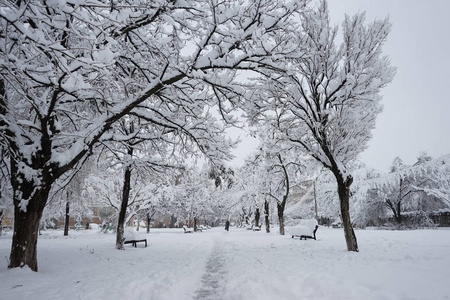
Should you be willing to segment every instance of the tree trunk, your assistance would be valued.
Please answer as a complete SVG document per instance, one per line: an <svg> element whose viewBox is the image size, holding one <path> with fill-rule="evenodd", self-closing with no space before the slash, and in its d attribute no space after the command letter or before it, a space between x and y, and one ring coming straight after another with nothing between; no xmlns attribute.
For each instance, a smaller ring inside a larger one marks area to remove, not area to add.
<svg viewBox="0 0 450 300"><path fill-rule="evenodd" d="M395 221L399 224L402 222L401 213L401 206L400 202L397 202L395 206L394 205L389 199L385 201L387 205L392 211L394 216Z"/></svg>
<svg viewBox="0 0 450 300"><path fill-rule="evenodd" d="M125 171L124 178L124 182L122 194L122 201L118 219L116 237L116 248L120 250L124 250L124 226L129 197L131 186L130 188L131 176L131 166L127 166ZM132 148L128 149L128 154L131 156L133 152Z"/></svg>
<svg viewBox="0 0 450 300"><path fill-rule="evenodd" d="M69 214L69 201L67 198L66 206L65 219L64 236L68 236L69 226L70 219Z"/></svg>
<svg viewBox="0 0 450 300"><path fill-rule="evenodd" d="M397 206L397 212L396 219L399 225L402 221L401 208L401 201L398 201Z"/></svg>
<svg viewBox="0 0 450 300"><path fill-rule="evenodd" d="M345 238L347 246L348 251L352 251L357 252L359 251L356 236L352 227L350 215L349 211L349 207L350 187L353 181L353 179L349 174L345 180L340 174L340 172L336 172L338 173L334 173L337 180L338 186L338 193L340 202L341 214L343 225Z"/></svg>
<svg viewBox="0 0 450 300"><path fill-rule="evenodd" d="M150 231L150 224L151 218L150 217L150 213L147 213L147 233L151 232Z"/></svg>
<svg viewBox="0 0 450 300"><path fill-rule="evenodd" d="M10 260L8 268L12 268L28 266L33 271L38 271L37 258L37 243L39 231L39 226L43 211L48 199L48 196L51 184L37 185L32 181L26 181L24 177L21 178L22 184L15 177L12 181L14 192L14 230L10 256ZM30 199L23 208L24 199Z"/></svg>
<svg viewBox="0 0 450 300"><path fill-rule="evenodd" d="M260 213L260 212L259 208L256 208L255 217L255 226L258 227L259 227Z"/></svg>
<svg viewBox="0 0 450 300"><path fill-rule="evenodd" d="M284 220L284 206L279 203L277 205L277 210L279 222L279 231L280 235L285 235Z"/></svg>
<svg viewBox="0 0 450 300"><path fill-rule="evenodd" d="M3 226L1 226L3 217L3 211L4 210L0 209L0 237L2 234ZM0 200L1 198L1 192L0 194Z"/></svg>
<svg viewBox="0 0 450 300"><path fill-rule="evenodd" d="M280 230L280 235L285 235L284 220L284 212L290 190L290 184L289 175L287 171L286 167L283 162L282 158L280 154L278 154L279 161L281 165L284 175L285 179L286 189L282 202L277 202L277 206L279 222Z"/></svg>
<svg viewBox="0 0 450 300"><path fill-rule="evenodd" d="M194 222L193 224L194 232L198 231L197 230L197 219L198 218L194 217Z"/></svg>
<svg viewBox="0 0 450 300"><path fill-rule="evenodd" d="M264 210L265 218L266 232L269 233L270 233L270 229L269 212L269 202L266 200L264 203Z"/></svg>
<svg viewBox="0 0 450 300"><path fill-rule="evenodd" d="M27 207L27 211L25 212L19 208L15 208L14 231L11 249L10 260L8 268L12 268L28 266L32 270L36 272L38 271L37 258L37 244L40 220L42 216L42 211L36 211L32 210Z"/></svg>

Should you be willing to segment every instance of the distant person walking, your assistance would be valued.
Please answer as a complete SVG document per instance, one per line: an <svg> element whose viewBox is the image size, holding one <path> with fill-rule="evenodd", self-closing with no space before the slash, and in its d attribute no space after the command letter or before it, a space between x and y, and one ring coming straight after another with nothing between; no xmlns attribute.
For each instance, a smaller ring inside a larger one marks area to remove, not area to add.
<svg viewBox="0 0 450 300"><path fill-rule="evenodd" d="M227 220L225 226L225 230L228 231L229 231L229 228L230 224L229 220Z"/></svg>

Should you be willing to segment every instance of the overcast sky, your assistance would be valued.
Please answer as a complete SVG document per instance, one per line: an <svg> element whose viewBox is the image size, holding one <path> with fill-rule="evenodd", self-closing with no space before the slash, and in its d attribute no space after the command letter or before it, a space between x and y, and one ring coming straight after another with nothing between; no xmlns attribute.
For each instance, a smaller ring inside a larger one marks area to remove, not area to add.
<svg viewBox="0 0 450 300"><path fill-rule="evenodd" d="M412 0L328 0L332 24L341 24L345 14L352 15L358 12L366 11L366 22L371 22L376 19L383 19L388 16L393 26L384 48L384 53L390 57L392 65L397 66L397 73L392 83L382 91L384 110L377 118L377 127L373 132L373 137L369 144L369 148L361 154L361 160L367 165L386 172L397 155L407 164L413 164L421 151L425 151L434 158L450 153L450 116L450 0L434 0L430 1ZM244 142L236 151L237 159L232 163L239 166L256 142L242 135Z"/></svg>

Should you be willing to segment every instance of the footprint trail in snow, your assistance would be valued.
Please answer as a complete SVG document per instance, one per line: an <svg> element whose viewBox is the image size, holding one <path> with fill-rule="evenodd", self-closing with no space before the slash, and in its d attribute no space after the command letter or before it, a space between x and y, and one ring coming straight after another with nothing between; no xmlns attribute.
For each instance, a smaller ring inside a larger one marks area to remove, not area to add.
<svg viewBox="0 0 450 300"><path fill-rule="evenodd" d="M222 299L223 295L225 291L225 286L227 275L227 273L224 267L225 263L224 258L223 242L216 240L211 253L206 264L205 273L202 278L202 286L196 291L194 299L197 300L217 300Z"/></svg>

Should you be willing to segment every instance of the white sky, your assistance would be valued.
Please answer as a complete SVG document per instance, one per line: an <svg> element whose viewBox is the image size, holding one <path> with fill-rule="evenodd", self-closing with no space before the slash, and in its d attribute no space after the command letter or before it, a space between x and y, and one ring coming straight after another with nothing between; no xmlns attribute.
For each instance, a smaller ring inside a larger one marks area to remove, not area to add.
<svg viewBox="0 0 450 300"><path fill-rule="evenodd" d="M358 12L366 11L366 23L371 22L376 19L384 19L387 15L393 25L392 30L384 47L384 53L390 57L392 65L397 66L397 73L392 83L382 91L384 110L378 117L377 124L367 150L361 154L362 161L369 166L386 171L397 155L407 164L413 164L421 151L425 151L434 158L450 153L450 137L448 133L450 129L450 97L447 89L450 90L450 0L435 0L431 1L413 0L328 0L332 24L341 24L345 14L353 15ZM231 164L240 165L247 154L254 149L256 141L241 134L243 142L234 154L238 157Z"/></svg>

